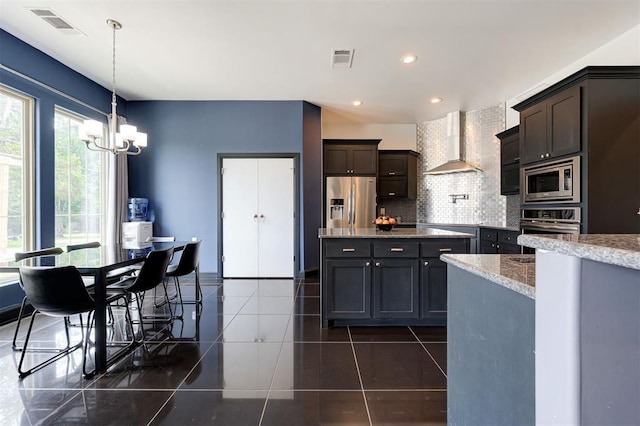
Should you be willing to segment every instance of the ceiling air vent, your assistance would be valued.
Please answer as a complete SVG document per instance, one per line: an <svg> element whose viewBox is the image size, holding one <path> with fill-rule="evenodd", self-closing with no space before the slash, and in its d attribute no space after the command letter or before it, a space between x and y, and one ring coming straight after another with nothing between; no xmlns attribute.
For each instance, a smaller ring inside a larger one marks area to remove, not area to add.
<svg viewBox="0 0 640 426"><path fill-rule="evenodd" d="M51 9L47 8L34 8L29 10L46 22L51 25L56 29L64 34L71 35L84 35L83 33L74 27L70 24L63 18Z"/></svg>
<svg viewBox="0 0 640 426"><path fill-rule="evenodd" d="M353 59L354 49L332 49L331 68L351 68Z"/></svg>

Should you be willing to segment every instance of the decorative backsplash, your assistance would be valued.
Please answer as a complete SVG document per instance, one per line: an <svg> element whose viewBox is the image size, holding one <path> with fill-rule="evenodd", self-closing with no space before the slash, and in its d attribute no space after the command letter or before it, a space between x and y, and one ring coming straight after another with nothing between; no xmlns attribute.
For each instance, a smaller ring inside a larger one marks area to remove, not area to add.
<svg viewBox="0 0 640 426"><path fill-rule="evenodd" d="M463 145L462 150L464 161L480 168L482 172L461 173L437 175L422 175L425 171L446 162L446 145L447 139L446 118L436 120L419 124L417 128L417 148L421 155L418 162L419 181L416 208L416 218L418 222L463 224L475 224L488 221L501 222L517 226L519 210L519 204L514 207L514 198L518 204L518 196L511 196L507 207L507 197L500 195L500 140L494 136L505 129L505 103L485 109L465 112L461 116Z"/></svg>
<svg viewBox="0 0 640 426"><path fill-rule="evenodd" d="M378 203L378 215L380 212L380 208L384 208L387 215L402 219L401 222L410 223L416 223L416 200L403 199L399 198L397 199L380 199Z"/></svg>

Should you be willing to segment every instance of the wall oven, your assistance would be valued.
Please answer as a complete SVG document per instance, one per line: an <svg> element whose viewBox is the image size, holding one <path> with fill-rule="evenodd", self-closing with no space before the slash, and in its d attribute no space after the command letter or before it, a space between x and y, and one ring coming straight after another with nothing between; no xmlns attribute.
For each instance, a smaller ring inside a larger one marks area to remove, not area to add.
<svg viewBox="0 0 640 426"><path fill-rule="evenodd" d="M580 208L575 207L569 208L522 208L521 213L520 228L522 234L580 234L581 214Z"/></svg>
<svg viewBox="0 0 640 426"><path fill-rule="evenodd" d="M580 202L580 156L570 158L521 168L520 174L521 190L521 200L522 204L528 204L544 202L565 203L576 203Z"/></svg>

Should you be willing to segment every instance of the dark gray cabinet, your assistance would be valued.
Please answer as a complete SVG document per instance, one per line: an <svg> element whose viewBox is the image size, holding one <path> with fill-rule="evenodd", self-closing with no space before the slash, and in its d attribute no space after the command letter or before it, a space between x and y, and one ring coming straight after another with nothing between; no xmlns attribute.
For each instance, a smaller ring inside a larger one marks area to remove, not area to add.
<svg viewBox="0 0 640 426"><path fill-rule="evenodd" d="M417 159L419 155L417 152L408 150L384 150L378 152L378 188L377 190L379 198L401 198L416 199L417 195Z"/></svg>
<svg viewBox="0 0 640 426"><path fill-rule="evenodd" d="M446 264L438 259L441 253L469 253L469 239L427 239L428 241L410 238L396 239L383 238L379 239L346 238L342 239L323 239L322 306L322 325L326 327L335 320L359 325L376 324L446 325L447 287L447 273Z"/></svg>
<svg viewBox="0 0 640 426"><path fill-rule="evenodd" d="M446 263L440 260L439 256L444 253L469 253L468 240L452 239L438 239L421 242L420 247L420 263L421 267L420 282L421 305L420 310L420 318L425 319L433 320L435 324L446 324L447 310L447 267Z"/></svg>
<svg viewBox="0 0 640 426"><path fill-rule="evenodd" d="M374 176L377 174L378 158L378 145L381 140L354 140L332 139L325 139L323 153L324 175L370 175Z"/></svg>
<svg viewBox="0 0 640 426"><path fill-rule="evenodd" d="M525 164L547 160L578 152L581 148L581 129L580 125L581 109L581 92L579 86L575 86L544 100L521 111L520 116L520 163Z"/></svg>
<svg viewBox="0 0 640 426"><path fill-rule="evenodd" d="M480 227L480 254L500 254L521 253L521 246L517 244L517 237L520 233L518 231L506 230L502 230L491 228L486 228Z"/></svg>
<svg viewBox="0 0 640 426"><path fill-rule="evenodd" d="M519 173L520 167L520 157L519 150L520 146L519 133L519 125L495 135L500 139L501 155L501 195L517 195L520 191Z"/></svg>
<svg viewBox="0 0 640 426"><path fill-rule="evenodd" d="M396 318L419 318L419 272L418 263L419 247L417 241L375 241L373 245L374 249L373 303L373 318L379 319Z"/></svg>

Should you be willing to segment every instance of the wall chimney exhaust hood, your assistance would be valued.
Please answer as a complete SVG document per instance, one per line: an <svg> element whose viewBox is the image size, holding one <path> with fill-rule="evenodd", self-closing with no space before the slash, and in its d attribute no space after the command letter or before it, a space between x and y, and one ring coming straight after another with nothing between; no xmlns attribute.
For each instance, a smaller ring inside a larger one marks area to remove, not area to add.
<svg viewBox="0 0 640 426"><path fill-rule="evenodd" d="M423 173L425 175L449 174L453 173L472 172L478 172L482 170L462 160L461 151L462 142L461 137L461 111L456 111L447 114L446 118L447 124L447 138L446 142L447 148L447 162Z"/></svg>

